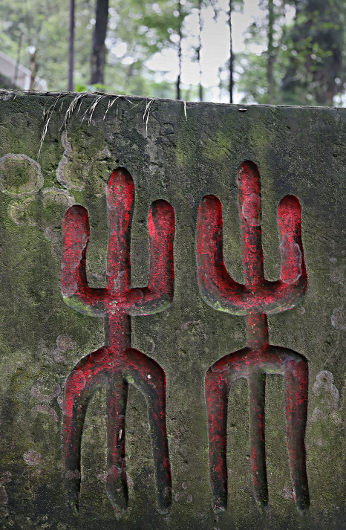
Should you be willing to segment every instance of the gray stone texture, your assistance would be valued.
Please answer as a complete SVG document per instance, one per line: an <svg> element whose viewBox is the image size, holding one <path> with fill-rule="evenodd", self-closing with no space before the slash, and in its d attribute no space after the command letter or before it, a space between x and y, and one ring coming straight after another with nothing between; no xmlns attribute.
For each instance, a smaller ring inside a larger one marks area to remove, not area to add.
<svg viewBox="0 0 346 530"><path fill-rule="evenodd" d="M194 103L88 94L39 94L1 91L0 96L0 412L1 429L0 460L0 525L2 529L103 530L152 530L297 529L326 530L346 528L345 498L346 344L346 109L224 105L208 103ZM91 234L87 260L87 274L91 287L105 286L107 234L106 184L114 168L126 167L135 182L136 197L131 237L132 287L147 286L149 259L147 220L150 203L162 198L174 206L176 231L174 245L175 283L173 304L163 312L148 316L132 317L132 345L158 362L167 377L167 428L172 475L173 499L169 516L157 513L154 471L146 406L143 396L130 386L126 418L126 461L129 490L129 508L121 520L116 520L105 489L105 391L98 391L89 405L84 428L82 451L82 485L79 516L68 510L63 490L62 443L62 394L66 378L78 361L104 344L103 320L83 315L65 305L60 290L61 219L72 203L88 208ZM253 501L250 468L248 382L240 379L231 390L228 411L228 509L221 514L213 514L208 459L208 433L204 386L205 372L217 359L246 346L245 318L215 311L200 298L196 273L196 226L200 202L205 195L214 194L222 201L224 222L224 250L226 265L235 280L244 283L236 179L238 169L243 160L252 160L261 171L264 263L266 279L277 280L281 274L277 211L281 198L289 193L298 197L302 210L302 234L309 285L303 305L268 317L271 344L291 348L309 360L309 390L306 438L307 467L311 504L305 516L299 514L293 502L287 446L283 377L268 374L266 386L266 441L269 505L262 515Z"/></svg>

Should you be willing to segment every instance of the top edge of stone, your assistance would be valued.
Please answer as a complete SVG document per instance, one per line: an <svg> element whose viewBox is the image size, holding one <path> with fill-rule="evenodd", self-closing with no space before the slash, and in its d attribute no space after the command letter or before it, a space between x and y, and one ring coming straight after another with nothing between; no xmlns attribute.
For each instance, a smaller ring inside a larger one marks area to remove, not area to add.
<svg viewBox="0 0 346 530"><path fill-rule="evenodd" d="M52 91L20 90L21 89L15 90L0 89L0 100L8 101L12 95L14 99L18 97L28 96L51 97L71 97L96 98L101 96L112 99L115 98L124 99L132 102L133 101L142 102L140 101L170 103L183 104L190 107L197 106L212 106L229 107L243 111L253 108L281 108L302 109L325 110L346 110L346 108L334 106L330 106L282 105L258 104L236 104L213 102L202 102L188 101L165 98L160 98L148 96L147 97L141 96L121 94L112 94L101 92L72 92L66 91L56 92Z"/></svg>

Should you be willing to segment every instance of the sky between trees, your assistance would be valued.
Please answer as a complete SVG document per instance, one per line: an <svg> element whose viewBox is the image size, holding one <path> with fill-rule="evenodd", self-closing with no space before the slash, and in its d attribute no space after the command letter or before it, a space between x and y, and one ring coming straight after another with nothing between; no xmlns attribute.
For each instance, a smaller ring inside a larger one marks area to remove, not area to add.
<svg viewBox="0 0 346 530"><path fill-rule="evenodd" d="M230 14L231 10L233 54L233 101L240 103L257 103L319 105L343 105L345 88L345 25L346 3L342 0L159 0L152 3L139 0L75 0L74 64L73 77L75 90L104 90L112 93L197 100L229 102L230 98ZM71 0L0 0L0 50L29 68L35 50L35 73L47 81L49 90L55 91L66 90L68 85L69 27ZM101 74L93 71L96 67L95 42L98 43ZM105 66L102 66L102 39L104 43Z"/></svg>

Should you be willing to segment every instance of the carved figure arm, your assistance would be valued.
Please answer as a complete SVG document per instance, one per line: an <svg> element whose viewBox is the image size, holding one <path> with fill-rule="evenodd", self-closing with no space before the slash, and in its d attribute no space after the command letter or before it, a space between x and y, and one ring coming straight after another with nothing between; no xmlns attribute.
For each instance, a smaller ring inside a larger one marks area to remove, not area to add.
<svg viewBox="0 0 346 530"><path fill-rule="evenodd" d="M150 255L148 287L141 289L133 289L130 294L130 298L135 300L129 312L133 316L147 315L159 312L164 310L173 302L174 281L173 244L175 228L175 219L173 207L167 202L163 200L156 200L150 207L148 220Z"/></svg>
<svg viewBox="0 0 346 530"><path fill-rule="evenodd" d="M224 263L222 227L223 224L221 203L217 197L211 195L204 197L200 206L197 227L197 274L200 293L204 301L215 310L223 311L235 315L246 315L248 312L247 304L248 292L245 285L239 284L232 279L228 273Z"/></svg>
<svg viewBox="0 0 346 530"><path fill-rule="evenodd" d="M79 205L73 205L66 213L62 223L63 239L61 265L61 278L60 280L61 290L64 300L68 306L84 314L92 316L104 316L105 312L104 303L104 289L90 289L87 282L86 271L86 255L90 234L87 209Z"/></svg>
<svg viewBox="0 0 346 530"><path fill-rule="evenodd" d="M308 278L305 263L301 232L301 208L298 199L292 195L286 195L280 202L278 209L278 224L280 235L281 269L280 281L268 283L263 291L264 295L263 311L267 314L272 314L291 309L296 305L304 298L308 285Z"/></svg>

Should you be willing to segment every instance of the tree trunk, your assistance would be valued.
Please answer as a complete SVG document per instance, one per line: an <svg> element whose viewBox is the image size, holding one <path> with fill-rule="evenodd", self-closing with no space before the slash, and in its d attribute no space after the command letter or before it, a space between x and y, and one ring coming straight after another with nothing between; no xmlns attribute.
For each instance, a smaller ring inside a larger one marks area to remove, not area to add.
<svg viewBox="0 0 346 530"><path fill-rule="evenodd" d="M31 70L30 82L30 86L29 90L34 90L35 86L36 72L36 48L35 50L31 56L31 66L30 70Z"/></svg>
<svg viewBox="0 0 346 530"><path fill-rule="evenodd" d="M274 5L273 0L269 0L268 3L268 60L267 71L268 93L268 103L273 105L274 87L274 81L273 70L275 57L274 56L273 36L274 34Z"/></svg>
<svg viewBox="0 0 346 530"><path fill-rule="evenodd" d="M176 99L179 100L181 99L181 86L180 88L181 80L182 56L182 16L181 1L179 0L178 8L179 12L179 32L178 53L178 75L176 83Z"/></svg>
<svg viewBox="0 0 346 530"><path fill-rule="evenodd" d="M222 67L219 67L218 70L219 89L219 101L221 104L222 100L222 81L221 77L222 71Z"/></svg>
<svg viewBox="0 0 346 530"><path fill-rule="evenodd" d="M96 7L96 17L95 28L93 38L93 44L91 60L91 84L104 84L104 78L105 58L106 54L105 43L108 21L108 12L109 0L97 0Z"/></svg>
<svg viewBox="0 0 346 530"><path fill-rule="evenodd" d="M13 82L13 88L16 88L17 79L18 75L18 69L20 62L20 56L21 52L22 42L23 33L21 31L19 38L18 45L17 58L14 75Z"/></svg>
<svg viewBox="0 0 346 530"><path fill-rule="evenodd" d="M200 78L199 85L199 100L203 102L203 93L202 78L201 57L202 42L201 41L201 33L203 24L202 21L202 16L201 12L202 6L202 0L199 0L199 5L198 3L199 9L199 40L197 52L197 56L199 65L199 74Z"/></svg>
<svg viewBox="0 0 346 530"><path fill-rule="evenodd" d="M176 85L176 99L179 100L181 99L181 92L180 83L181 79L180 78L180 73L177 78Z"/></svg>
<svg viewBox="0 0 346 530"><path fill-rule="evenodd" d="M233 51L232 30L232 0L229 0L229 19L230 41L230 52L229 73L229 101L232 105L233 101Z"/></svg>
<svg viewBox="0 0 346 530"><path fill-rule="evenodd" d="M70 10L69 33L69 55L68 86L68 91L73 91L74 89L73 75L74 67L74 40L75 18L75 0L70 0Z"/></svg>

